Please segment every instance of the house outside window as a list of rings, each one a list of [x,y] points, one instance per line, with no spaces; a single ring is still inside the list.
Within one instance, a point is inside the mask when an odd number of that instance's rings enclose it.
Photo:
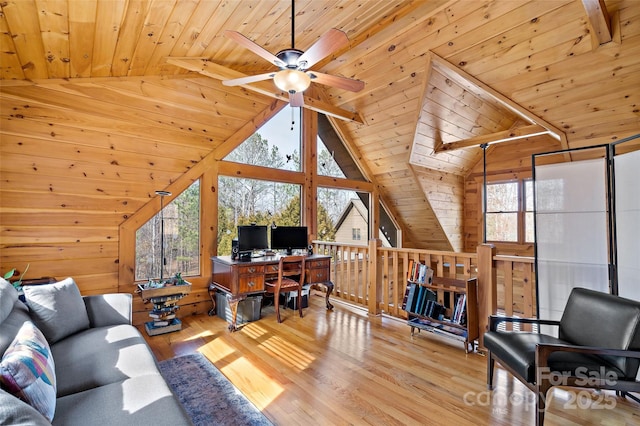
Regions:
[[[487,184],[486,231],[486,241],[497,242],[517,243],[521,244],[534,242],[533,211],[533,185],[530,179],[505,182],[493,182]]]

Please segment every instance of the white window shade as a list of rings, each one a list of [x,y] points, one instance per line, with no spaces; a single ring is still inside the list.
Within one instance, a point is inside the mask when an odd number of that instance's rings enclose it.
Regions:
[[[606,164],[604,159],[574,162],[536,166],[535,170],[537,279],[539,318],[548,319],[560,319],[570,292],[573,287],[583,287],[609,293],[606,173]]]
[[[633,152],[614,156],[615,184],[616,198],[615,198],[618,288],[618,292],[620,296],[640,301],[640,190],[638,186],[640,181],[640,150]]]

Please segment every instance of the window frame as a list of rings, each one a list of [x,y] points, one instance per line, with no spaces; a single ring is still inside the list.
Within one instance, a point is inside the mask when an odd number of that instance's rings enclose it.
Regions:
[[[526,241],[526,213],[534,213],[534,210],[526,210],[527,205],[526,182],[533,182],[531,175],[521,177],[504,179],[498,178],[487,181],[487,189],[490,185],[511,184],[516,183],[517,211],[504,211],[495,213],[516,214],[516,233],[517,237],[515,241],[499,240],[493,240],[487,237],[487,243],[492,243],[508,245],[525,245],[534,244],[534,241]],[[483,215],[482,219],[486,224],[486,216],[489,212],[487,208]],[[533,197],[533,186],[530,196]]]

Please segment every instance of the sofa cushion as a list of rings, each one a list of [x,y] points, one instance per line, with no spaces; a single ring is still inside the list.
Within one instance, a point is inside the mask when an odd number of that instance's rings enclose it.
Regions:
[[[27,305],[17,300],[17,293],[13,287],[5,281],[6,285],[0,281],[0,316],[4,318],[0,322],[0,356],[4,353],[12,342],[25,321],[30,320]]]
[[[4,389],[23,400],[43,414],[47,419],[52,420],[54,416],[56,403],[56,385],[55,366],[49,345],[42,334],[31,321],[26,321],[18,333],[14,341],[7,350],[0,361],[0,383]]]
[[[13,286],[8,281],[1,277],[0,278],[0,323],[2,323],[8,316],[12,310],[15,303],[18,299],[18,293]]]
[[[128,325],[113,326],[88,329],[68,337],[56,343],[51,346],[56,365],[56,369],[58,380],[58,397],[138,376],[158,373],[155,359],[141,334],[135,327]]]
[[[141,376],[102,386],[59,398],[58,403],[59,408],[53,423],[54,425],[77,426],[132,425],[190,425],[191,423],[182,406],[174,396],[166,383],[160,374]]]
[[[28,404],[22,401],[16,397],[0,389],[0,425],[42,426],[50,426],[50,422],[35,409]]]
[[[35,323],[41,330],[51,345],[52,344],[79,331],[88,329],[90,324],[87,312],[79,290],[75,282],[71,277],[53,284],[24,286],[25,297]]]

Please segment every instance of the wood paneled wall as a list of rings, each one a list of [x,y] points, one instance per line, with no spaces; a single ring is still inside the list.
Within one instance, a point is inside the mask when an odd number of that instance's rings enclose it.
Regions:
[[[550,152],[562,149],[559,141],[549,136],[540,136],[515,142],[510,142],[492,145],[487,148],[486,157],[487,181],[505,181],[526,178],[530,178],[532,174],[532,154]],[[476,245],[483,243],[482,204],[483,180],[483,161],[480,161],[465,178],[464,183],[464,252],[476,252]],[[498,254],[508,255],[534,256],[533,244],[520,244],[498,243],[496,247]]]
[[[119,226],[147,204],[159,204],[155,191],[169,188],[215,149],[264,110],[272,109],[272,104],[224,92],[220,84],[204,77],[197,79],[146,77],[138,78],[48,81],[41,84],[24,82],[4,83],[0,93],[1,111],[0,213],[1,237],[0,272],[16,267],[20,272],[29,265],[28,277],[53,276],[57,278],[74,277],[84,295],[128,290],[119,287]],[[223,122],[209,120],[212,114],[224,117]],[[223,98],[230,103],[219,103]]]

